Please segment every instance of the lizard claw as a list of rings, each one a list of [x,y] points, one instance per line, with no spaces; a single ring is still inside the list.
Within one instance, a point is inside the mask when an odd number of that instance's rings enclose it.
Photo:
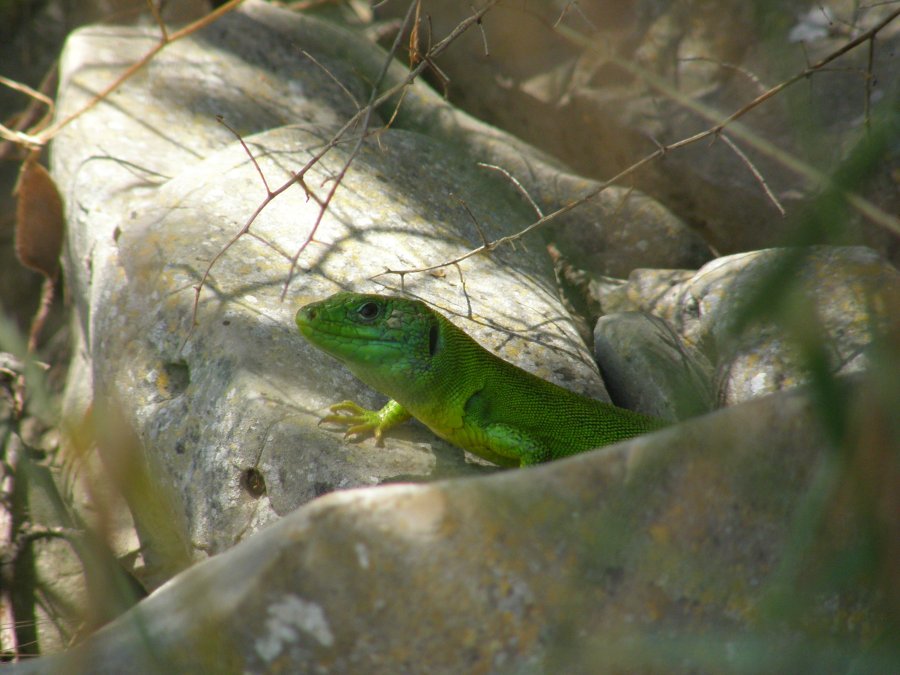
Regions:
[[[344,439],[354,436],[364,436],[370,433],[374,435],[376,443],[379,447],[383,446],[381,424],[381,420],[378,412],[366,409],[349,400],[329,406],[330,413],[319,420],[319,424],[329,423],[347,427],[344,433]]]
[[[346,400],[329,407],[329,414],[322,418],[319,423],[331,423],[346,427],[344,437],[357,436],[362,437],[370,433],[374,436],[375,442],[378,447],[384,447],[383,433],[411,416],[401,406],[394,401],[389,401],[380,411],[365,409],[352,401]]]

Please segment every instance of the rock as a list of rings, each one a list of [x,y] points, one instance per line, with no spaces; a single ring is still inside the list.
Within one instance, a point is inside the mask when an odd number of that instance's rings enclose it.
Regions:
[[[527,10],[501,2],[483,19],[484,32],[464,35],[458,47],[440,58],[440,67],[450,80],[450,99],[461,108],[540,147],[584,176],[606,181],[664,145],[687,139],[740,110],[769,88],[804,70],[892,15],[892,5],[868,5],[864,9],[836,0],[827,0],[813,7],[762,9],[738,0],[705,4],[636,0],[629,2],[536,3]],[[900,196],[895,179],[896,153],[889,139],[897,135],[892,111],[897,109],[899,77],[894,61],[900,37],[896,18],[877,35],[870,58],[867,40],[806,79],[811,86],[791,86],[740,118],[740,129],[724,130],[741,154],[719,138],[683,146],[640,168],[622,181],[663,203],[722,254],[781,245],[788,225],[746,162],[748,158],[792,219],[818,198],[820,181],[790,165],[798,161],[829,177],[860,148],[859,156],[867,156],[864,182],[858,189],[886,214],[900,213]],[[840,231],[844,241],[870,246],[896,264],[900,259],[896,233],[855,214],[848,218],[838,215],[809,233],[812,243],[827,243],[831,232]],[[428,5],[428,27],[439,35],[470,14],[470,5],[452,0],[431,0]],[[867,151],[858,147],[870,122],[876,127],[881,117],[881,140]],[[385,3],[377,8],[379,17],[395,17],[405,11],[403,4]],[[829,30],[797,31],[826,15]],[[695,267],[695,263],[661,264],[657,261],[641,267]],[[860,73],[873,75],[870,95]],[[624,274],[593,270],[613,277]]]
[[[888,532],[859,526],[861,516],[890,505],[898,469],[896,461],[883,465],[892,477],[867,487],[845,483],[840,500],[822,502],[822,480],[833,476],[828,459],[835,451],[807,395],[780,394],[718,412],[639,439],[528,470],[420,486],[405,485],[337,492],[304,506],[231,549],[184,572],[138,606],[66,654],[18,664],[10,673],[228,672],[427,673],[594,672],[732,672],[753,663],[770,672],[889,671],[896,648],[878,639],[891,606],[863,569],[845,564],[865,551],[873,570],[890,561],[883,549],[867,548]],[[892,454],[890,438],[874,436],[861,456],[852,444],[841,449],[842,457],[887,461]],[[872,409],[858,382],[845,391],[849,424],[861,423]]]
[[[313,197],[292,186],[267,205],[245,236],[223,250],[267,195],[255,166],[216,115],[240,132],[273,191],[309,160],[365,99],[367,83],[357,71],[359,53],[370,57],[363,70],[382,67],[384,53],[360,46],[358,36],[266,4],[250,2],[194,35],[170,45],[110,97],[73,121],[53,141],[53,173],[68,202],[68,254],[66,271],[90,363],[93,401],[105,463],[124,489],[139,533],[151,588],[195,560],[224,550],[304,502],[332,490],[395,481],[425,480],[493,472],[414,424],[392,436],[387,448],[345,443],[338,432],[316,426],[327,405],[348,397],[370,407],[384,402],[338,364],[300,339],[292,318],[299,305],[341,289],[405,291],[428,300],[503,358],[582,393],[607,398],[600,375],[557,298],[550,261],[533,238],[529,251],[505,246],[428,275],[386,276],[384,270],[419,268],[447,261],[481,244],[480,230],[495,238],[517,233],[535,218],[517,190],[503,177],[475,167],[476,160],[498,156],[472,150],[512,146],[521,162],[552,178],[551,166],[520,142],[465,117],[443,120],[457,130],[428,137],[413,130],[415,114],[448,109],[431,91],[417,84],[395,126],[364,142],[322,222],[313,233],[321,201],[348,158],[354,143],[338,143],[303,178]],[[155,44],[155,31],[120,27],[94,27],[73,33],[63,54],[58,112],[61,117],[80,107]],[[313,237],[282,303],[291,257],[307,237]],[[191,328],[195,286],[215,259],[197,306],[196,324]],[[479,222],[478,228],[450,194],[459,196]],[[316,55],[317,64],[298,53],[297,44]],[[419,130],[440,127],[422,120]],[[468,134],[481,141],[460,142]]]
[[[668,298],[669,290],[689,280],[695,274],[696,270],[666,269],[635,269],[628,276],[627,281],[608,277],[596,277],[589,283],[589,293],[601,306],[604,313],[636,311],[644,311],[663,318],[670,322],[675,321],[674,305]]]
[[[660,318],[643,312],[621,312],[603,316],[597,321],[594,331],[594,352],[612,400],[616,405],[673,421],[685,419],[714,409],[715,399],[713,390],[714,370],[706,357],[699,349],[687,344],[667,322]]]
[[[592,199],[555,218],[544,232],[546,238],[555,242],[562,253],[574,263],[599,274],[624,276],[636,267],[695,267],[709,259],[711,254],[703,239],[661,203],[631,186],[607,185],[574,173],[557,158],[544,153],[517,138],[464,113],[428,88],[417,86],[412,88],[395,119],[395,125],[442,139],[465,150],[482,162],[499,167],[516,179],[544,213],[548,214],[592,194]],[[334,50],[336,43],[343,54],[353,51],[355,65],[371,80],[376,79],[383,59],[362,40],[328,42],[318,36],[317,43],[324,50]],[[436,11],[435,18],[448,32],[470,13],[470,7],[451,2],[452,21],[444,11],[448,4],[430,3],[429,12]],[[476,30],[463,35],[450,52],[475,50],[479,54],[483,48]],[[503,5],[497,5],[483,20],[493,23],[497,16],[509,16]],[[406,73],[400,67],[388,74],[387,83],[397,83]],[[481,94],[490,97],[498,84],[494,82],[481,89]],[[386,6],[379,9],[390,13],[394,8]],[[541,51],[541,59],[547,58],[547,52]]]
[[[314,427],[325,405],[347,395],[372,406],[381,400],[296,337],[290,317],[299,304],[341,288],[374,289],[366,277],[385,268],[431,264],[480,244],[481,234],[446,192],[458,193],[489,238],[515,233],[536,217],[504,178],[471,166],[476,158],[504,166],[548,212],[600,187],[516,139],[461,113],[421,84],[411,87],[392,128],[367,141],[301,263],[284,305],[278,303],[290,256],[311,230],[317,207],[298,186],[281,195],[212,269],[190,337],[192,286],[269,190],[215,113],[241,133],[274,189],[358,109],[385,58],[356,34],[250,1],[237,13],[161,53],[128,84],[67,128],[53,147],[54,171],[69,204],[67,282],[78,310],[79,359],[70,377],[66,421],[97,421],[104,475],[91,458],[90,479],[125,492],[140,535],[145,583],[154,588],[195,561],[215,553],[70,654],[19,666],[20,672],[157,670],[444,671],[592,671],[672,668],[671,646],[684,670],[708,670],[711,659],[671,640],[720,645],[722,664],[857,669],[889,662],[877,648],[857,658],[897,613],[897,588],[865,574],[897,567],[879,545],[895,540],[895,464],[887,432],[892,409],[870,395],[853,404],[871,414],[855,426],[868,465],[857,466],[856,448],[832,448],[840,418],[825,438],[811,421],[824,415],[797,395],[766,399],[631,443],[531,471],[497,475],[413,425],[383,449],[341,444],[336,433]],[[556,381],[602,397],[603,385],[558,302],[547,262],[533,240],[525,253],[504,248],[430,277],[401,279],[507,358]],[[615,186],[565,217],[557,238],[596,273],[624,275],[637,265],[697,266],[698,239],[668,210],[640,192]],[[156,32],[107,26],[73,35],[64,60],[59,114],[74,110],[155,43]],[[127,515],[100,500],[86,480],[77,487],[81,513],[95,509],[92,530],[115,534],[114,553],[138,558]],[[75,559],[57,540],[65,561],[38,570],[41,581],[84,570],[105,591],[117,560]],[[673,296],[690,271],[641,273],[648,286],[667,289],[652,301],[683,328],[694,326]],[[719,339],[736,366],[729,375],[755,368],[731,339],[734,315],[692,334],[705,349]],[[353,137],[306,176],[307,188],[322,197],[353,148]],[[482,479],[334,494],[296,512],[294,506],[341,487],[483,475]],[[796,367],[774,340],[764,345],[777,373]],[[654,319],[641,319],[662,342],[672,337]],[[377,128],[393,113],[394,97],[372,119]],[[109,609],[96,595],[87,601],[98,620]],[[834,474],[835,457],[851,458],[847,476]],[[386,82],[399,83],[406,71],[395,64]],[[624,283],[618,300],[642,296]],[[803,617],[771,611],[780,601]],[[315,54],[321,66],[305,62],[299,47]],[[603,145],[599,158],[615,157],[616,147]],[[890,369],[875,373],[893,387]],[[85,602],[76,588],[65,602]],[[65,451],[72,461],[88,444]],[[839,500],[828,490],[840,478]],[[794,658],[779,662],[780,645]],[[765,642],[765,655],[746,646]]]
[[[657,201],[641,193],[632,192],[621,194],[616,189],[613,193],[621,200],[619,208],[612,208],[599,220],[588,220],[577,213],[546,233],[546,237],[552,241],[572,264],[594,275],[625,276],[635,269],[649,267],[697,267],[709,261],[713,256],[709,248],[699,236],[687,228]]]
[[[688,277],[684,271],[636,270],[625,284],[594,284],[604,309],[648,311],[667,319],[687,344],[704,351],[717,370],[717,398],[720,405],[729,405],[806,383],[816,358],[834,375],[863,371],[868,363],[866,352],[875,335],[882,333],[889,319],[897,311],[896,300],[900,291],[900,273],[875,252],[863,247],[815,247],[763,250],[719,258]]]

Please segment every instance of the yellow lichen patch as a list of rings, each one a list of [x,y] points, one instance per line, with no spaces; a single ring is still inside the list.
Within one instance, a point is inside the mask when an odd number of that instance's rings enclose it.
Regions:
[[[158,394],[162,397],[168,397],[169,395],[170,379],[168,373],[163,369],[157,369],[156,374],[155,383]]]

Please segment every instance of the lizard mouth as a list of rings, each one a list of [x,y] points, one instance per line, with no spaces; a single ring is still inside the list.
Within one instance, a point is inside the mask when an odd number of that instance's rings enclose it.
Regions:
[[[344,356],[345,347],[352,345],[356,347],[365,346],[375,348],[395,348],[400,342],[391,339],[379,331],[367,331],[365,327],[355,326],[351,328],[339,321],[328,321],[317,315],[316,308],[304,307],[296,313],[296,323],[302,335],[315,345],[337,356]]]

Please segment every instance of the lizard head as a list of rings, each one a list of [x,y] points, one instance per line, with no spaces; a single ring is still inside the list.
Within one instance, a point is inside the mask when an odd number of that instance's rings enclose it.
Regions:
[[[370,385],[387,393],[411,378],[420,377],[430,370],[432,360],[439,350],[443,341],[438,316],[422,302],[398,297],[341,292],[322,300],[301,307],[296,315],[296,323],[302,335],[313,345],[344,363],[357,377]]]

